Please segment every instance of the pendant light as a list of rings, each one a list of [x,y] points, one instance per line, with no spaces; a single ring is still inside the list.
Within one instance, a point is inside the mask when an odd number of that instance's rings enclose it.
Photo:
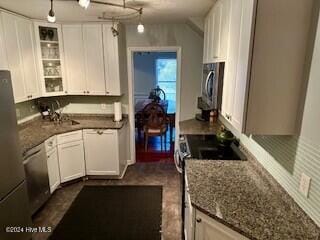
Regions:
[[[53,23],[57,22],[56,21],[55,12],[54,14],[53,7],[53,0],[51,0],[51,7],[47,17],[48,22]]]
[[[90,0],[78,0],[80,6],[86,9],[87,9],[90,3]]]
[[[144,25],[143,25],[141,20],[142,12],[142,8],[139,13],[139,25],[138,23],[137,29],[138,33],[142,34],[143,32],[144,34]]]

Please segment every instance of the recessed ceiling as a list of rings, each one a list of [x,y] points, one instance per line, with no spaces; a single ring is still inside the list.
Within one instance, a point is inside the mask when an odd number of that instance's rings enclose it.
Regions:
[[[185,21],[191,17],[203,17],[207,12],[210,7],[214,4],[215,0],[128,0],[126,4],[138,7],[142,6],[144,8],[143,15],[143,21],[151,23],[168,22],[181,22]],[[84,9],[79,6],[76,0],[54,0],[54,10],[58,21],[66,21],[70,22],[75,21],[77,22],[82,21],[97,21],[99,16],[106,11],[110,15],[119,13],[124,13],[122,9],[118,9],[113,7],[94,4],[92,3],[87,10]],[[0,7],[37,19],[46,19],[50,6],[50,0],[0,0]],[[102,1],[122,4],[124,0],[100,0]]]

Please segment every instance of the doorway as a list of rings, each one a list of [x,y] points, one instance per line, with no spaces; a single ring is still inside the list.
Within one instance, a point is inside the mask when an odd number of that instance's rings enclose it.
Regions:
[[[177,132],[176,126],[179,121],[180,91],[180,48],[168,47],[164,48],[129,48],[129,110],[129,117],[131,129],[131,156],[132,162],[153,162],[158,161],[173,162]],[[163,129],[161,124],[154,129],[148,127],[148,120],[146,116],[150,116],[148,108],[149,104],[159,106],[165,112],[166,120],[165,129]]]

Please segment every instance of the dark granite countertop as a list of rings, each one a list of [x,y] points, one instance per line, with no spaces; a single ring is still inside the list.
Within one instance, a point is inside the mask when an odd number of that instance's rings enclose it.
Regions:
[[[218,121],[214,123],[204,122],[194,119],[189,119],[191,120],[187,120],[179,122],[180,132],[180,134],[185,135],[189,135],[204,134],[208,135],[215,134],[218,130],[222,124]]]
[[[248,157],[248,161],[228,161],[186,160],[186,171],[192,205],[215,219],[247,237],[250,239],[261,240],[320,240],[320,232],[319,228],[304,212],[275,180],[245,149],[242,149]]]
[[[49,138],[55,135],[83,129],[120,129],[127,123],[127,119],[125,116],[121,122],[114,122],[112,117],[108,115],[74,115],[70,118],[76,121],[81,124],[75,125],[71,125],[70,121],[66,121],[60,125],[56,125],[52,122],[44,121],[40,118],[37,118],[25,123],[19,125],[19,131],[20,143],[22,154],[26,153],[30,149],[42,143]]]

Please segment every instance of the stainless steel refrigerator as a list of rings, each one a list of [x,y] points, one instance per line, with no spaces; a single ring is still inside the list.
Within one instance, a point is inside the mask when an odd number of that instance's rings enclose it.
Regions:
[[[28,199],[23,165],[21,151],[19,145],[19,139],[18,135],[16,113],[13,94],[10,72],[1,70],[0,73],[0,240],[24,240],[31,239],[31,234],[24,231],[26,226],[32,226],[30,212],[28,204]],[[21,231],[19,233],[9,233],[10,231]],[[22,227],[24,232],[21,232]],[[11,227],[17,227],[15,229]]]

